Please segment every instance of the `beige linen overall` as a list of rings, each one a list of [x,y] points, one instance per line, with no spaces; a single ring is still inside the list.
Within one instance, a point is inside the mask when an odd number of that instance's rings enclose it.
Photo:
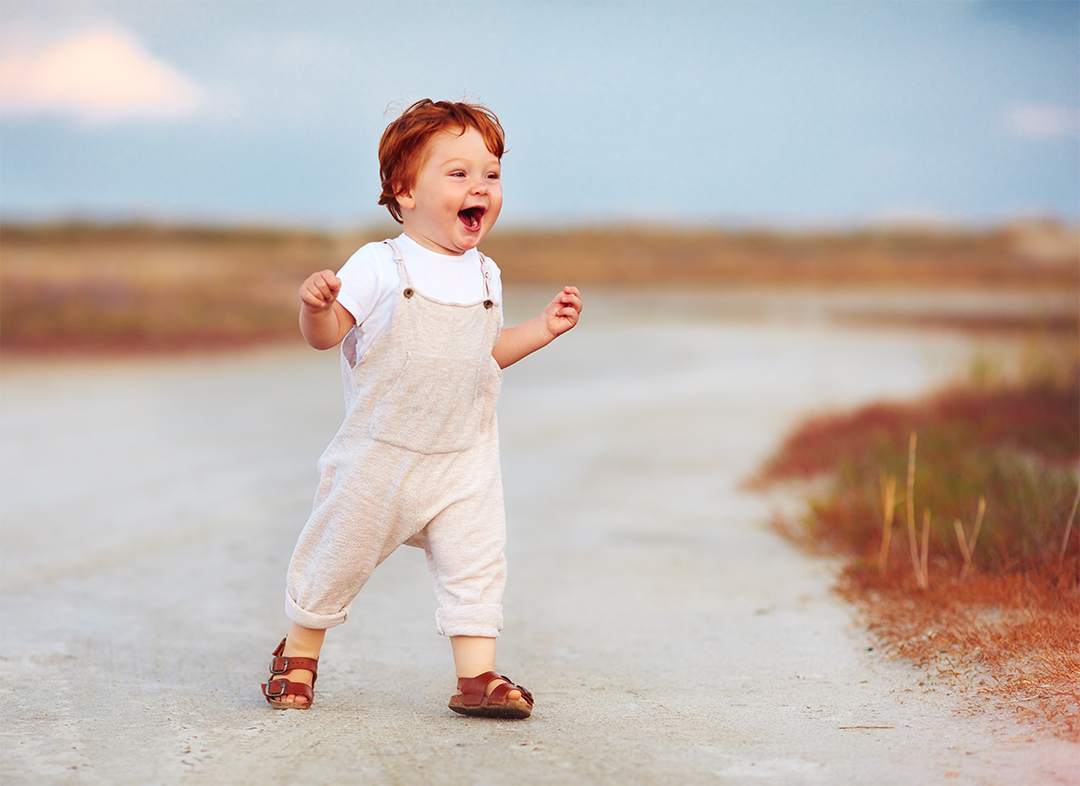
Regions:
[[[299,538],[289,567],[286,605],[289,618],[303,626],[322,630],[345,622],[351,602],[378,565],[402,544],[424,548],[439,607],[435,617],[440,634],[495,637],[502,628],[502,595],[506,574],[504,553],[505,525],[495,408],[501,387],[501,372],[491,353],[501,331],[500,310],[490,298],[489,272],[484,266],[485,300],[471,305],[446,304],[414,291],[398,246],[389,240],[402,280],[396,295],[391,328],[378,337],[358,363],[355,359],[357,338],[351,331],[341,346],[346,395],[346,420],[318,463],[321,479],[310,518]]]

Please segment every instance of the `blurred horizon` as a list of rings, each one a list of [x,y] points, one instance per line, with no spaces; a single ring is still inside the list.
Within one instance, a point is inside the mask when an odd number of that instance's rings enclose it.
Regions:
[[[0,216],[5,224],[67,221],[222,226],[292,226],[331,230],[394,225],[378,205],[377,142],[384,127],[403,107],[422,97],[476,100],[496,111],[507,130],[502,229],[615,226],[801,230],[983,228],[1038,218],[1075,226],[1080,218],[1080,1],[843,2],[774,0],[716,2],[334,2],[330,0],[156,0],[5,0],[0,12]]]

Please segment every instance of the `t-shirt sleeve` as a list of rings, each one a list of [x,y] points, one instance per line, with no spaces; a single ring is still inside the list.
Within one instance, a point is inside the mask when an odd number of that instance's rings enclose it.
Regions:
[[[385,268],[375,249],[378,244],[368,244],[356,251],[338,272],[337,276],[341,281],[341,288],[338,294],[338,301],[353,317],[357,325],[362,324],[371,314],[377,305],[380,294],[385,286]]]

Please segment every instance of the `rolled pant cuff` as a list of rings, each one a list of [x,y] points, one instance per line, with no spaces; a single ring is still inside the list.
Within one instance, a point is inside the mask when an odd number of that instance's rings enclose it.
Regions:
[[[472,604],[438,609],[436,613],[437,628],[440,635],[451,636],[469,636],[497,638],[503,626],[503,610],[501,604]]]
[[[294,622],[303,627],[313,629],[326,629],[343,624],[347,618],[349,606],[334,615],[321,615],[310,612],[299,606],[287,592],[286,597],[286,615]]]

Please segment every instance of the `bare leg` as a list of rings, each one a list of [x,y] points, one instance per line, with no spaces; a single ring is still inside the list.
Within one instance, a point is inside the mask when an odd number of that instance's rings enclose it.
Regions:
[[[325,635],[325,629],[312,629],[303,627],[293,622],[287,636],[283,654],[287,657],[299,657],[318,658]],[[297,682],[310,685],[312,680],[312,674],[309,670],[295,669],[278,676]],[[288,694],[278,699],[287,702],[308,703],[307,697],[300,695]]]
[[[496,639],[487,637],[450,636],[457,678],[473,678],[485,672],[494,670],[496,647]],[[493,689],[506,680],[496,679],[487,684],[486,694],[490,695]],[[507,699],[514,700],[520,699],[522,694],[516,690],[511,690],[507,695]]]

